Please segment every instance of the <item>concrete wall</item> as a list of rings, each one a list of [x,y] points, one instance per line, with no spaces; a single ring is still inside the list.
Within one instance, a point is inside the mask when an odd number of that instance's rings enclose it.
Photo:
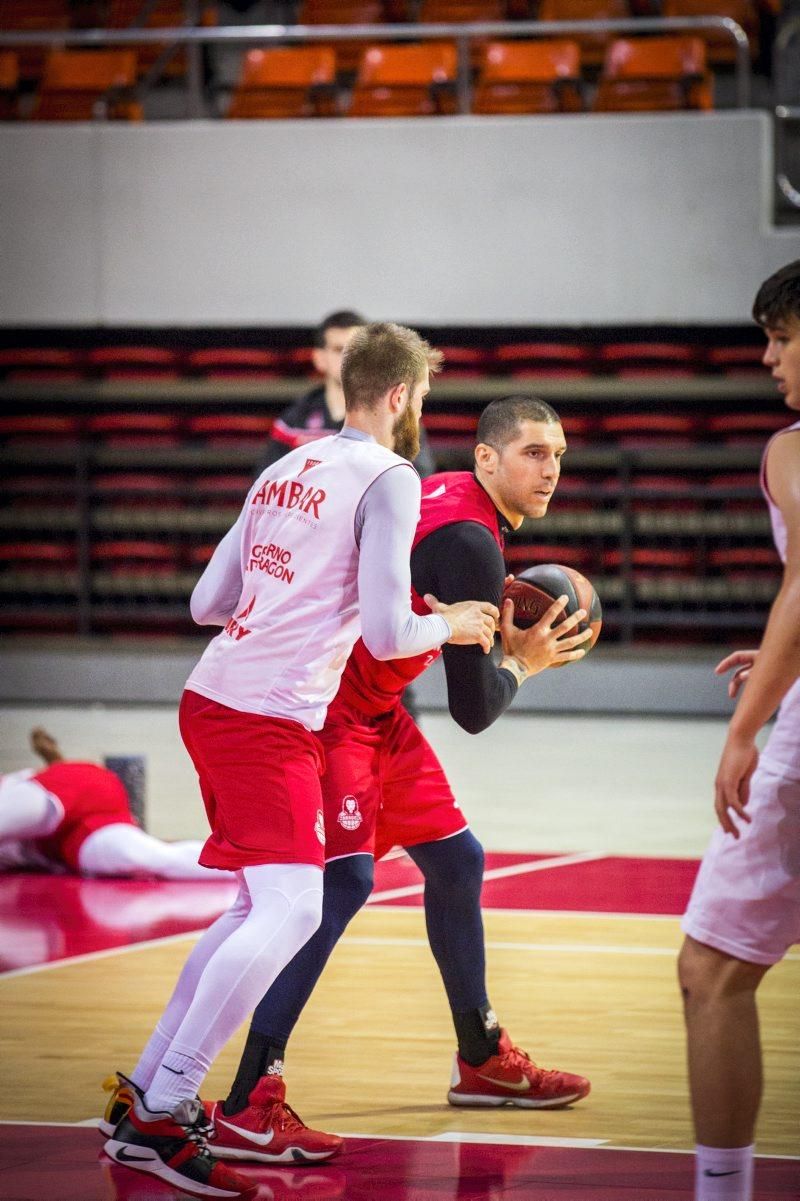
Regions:
[[[800,231],[771,228],[771,125],[766,112],[721,112],[712,114],[300,122],[217,122],[1,127],[0,137],[0,322],[7,324],[311,324],[328,309],[351,303],[374,315],[432,324],[549,324],[746,321],[755,285],[776,266],[800,255]]]
[[[7,643],[0,651],[0,704],[50,703],[92,703],[177,704],[184,684],[205,644],[200,640],[178,643],[171,647],[140,642],[127,644],[96,639],[80,642]],[[599,647],[586,662],[571,668],[543,673],[520,690],[512,705],[519,711],[552,712],[728,716],[733,709],[724,684],[712,672],[722,653],[711,648],[695,653],[630,653]],[[440,660],[427,670],[414,687],[419,707],[432,712],[447,708],[444,672]]]

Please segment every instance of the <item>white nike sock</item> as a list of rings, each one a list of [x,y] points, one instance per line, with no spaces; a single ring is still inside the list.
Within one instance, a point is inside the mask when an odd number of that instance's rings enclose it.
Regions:
[[[168,1050],[162,1064],[157,1070],[152,1083],[145,1096],[145,1104],[151,1112],[171,1112],[182,1100],[195,1097],[211,1065],[208,1061]]]
[[[159,1022],[149,1040],[130,1078],[144,1093],[148,1090],[158,1068],[161,1064],[171,1042],[171,1037]]]
[[[695,1201],[752,1201],[754,1145],[737,1148],[717,1148],[697,1145],[695,1165]]]

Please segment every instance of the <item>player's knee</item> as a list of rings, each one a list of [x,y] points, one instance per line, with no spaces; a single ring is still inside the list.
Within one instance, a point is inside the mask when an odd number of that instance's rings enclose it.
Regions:
[[[291,913],[292,926],[295,932],[299,947],[304,945],[313,935],[319,927],[322,920],[323,906],[323,890],[309,889],[297,897],[293,903]]]
[[[423,873],[426,883],[426,888],[439,894],[448,893],[456,894],[460,897],[481,893],[484,867],[484,853],[482,845],[470,830],[466,829],[454,836],[407,848],[409,855]]]
[[[763,966],[742,961],[688,937],[684,941],[678,959],[678,979],[686,1010],[726,1000],[740,995],[754,992],[767,969]]]
[[[324,903],[325,915],[334,914],[337,920],[346,924],[361,908],[366,902],[373,888],[374,876],[374,862],[371,855],[357,854],[334,860],[326,865],[324,880],[325,898]]]

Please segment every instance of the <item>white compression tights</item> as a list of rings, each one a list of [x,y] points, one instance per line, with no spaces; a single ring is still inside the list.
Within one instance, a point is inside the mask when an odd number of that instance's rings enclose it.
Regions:
[[[238,874],[241,889],[232,907],[204,933],[186,962],[170,1000],[132,1075],[137,1085],[147,1091],[147,1105],[150,1110],[171,1110],[182,1098],[194,1096],[215,1057],[255,1007],[276,977],[316,930],[321,919],[323,875],[321,868],[303,864],[273,864],[245,868]]]
[[[150,875],[165,880],[233,880],[233,873],[200,867],[198,857],[203,845],[201,841],[163,842],[135,826],[123,823],[114,823],[98,830],[89,835],[80,848],[78,858],[79,870],[83,876],[133,876]]]
[[[55,830],[63,818],[63,809],[59,801],[37,783],[16,774],[3,777],[0,789],[0,840],[28,840],[47,836]]]

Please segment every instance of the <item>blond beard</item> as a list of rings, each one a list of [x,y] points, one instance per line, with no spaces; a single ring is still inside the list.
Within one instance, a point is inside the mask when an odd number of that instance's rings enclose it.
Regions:
[[[394,452],[409,461],[413,461],[419,453],[420,445],[420,427],[413,410],[408,406],[396,420],[393,426],[392,432],[394,439]]]

